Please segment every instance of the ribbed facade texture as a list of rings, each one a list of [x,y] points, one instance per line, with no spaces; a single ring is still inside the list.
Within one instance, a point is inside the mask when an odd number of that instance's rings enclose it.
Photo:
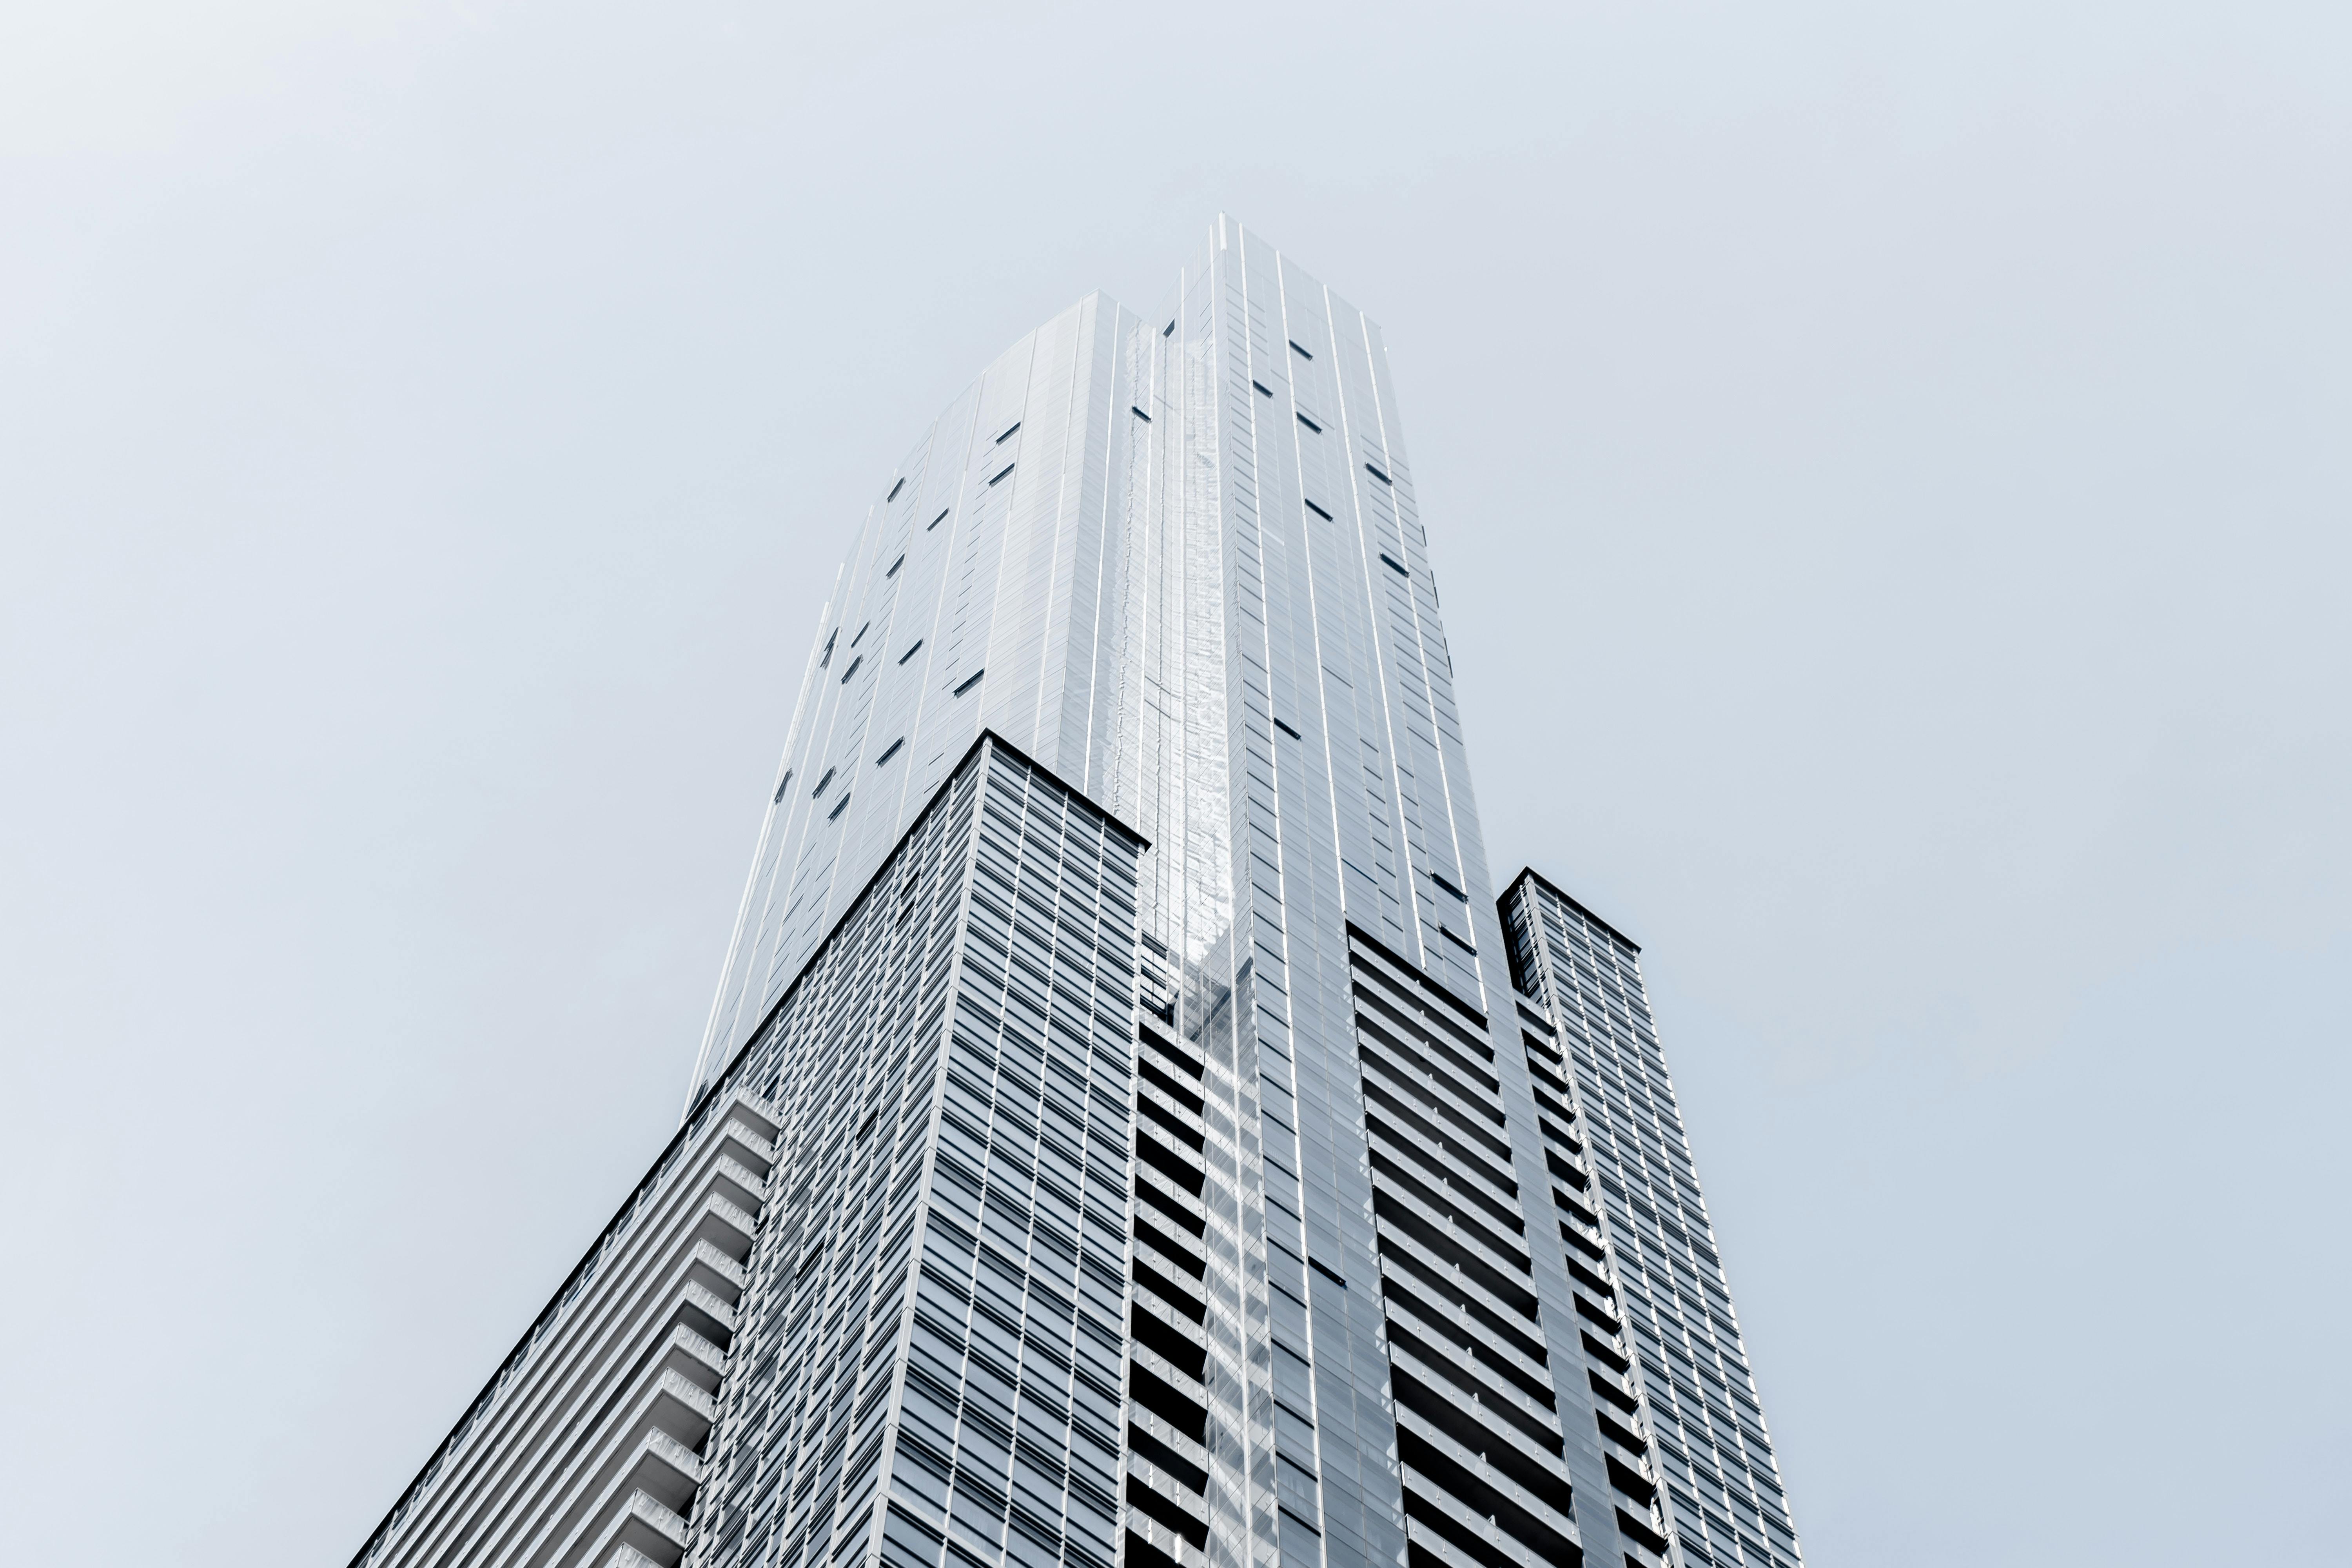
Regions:
[[[1612,1464],[1664,1476],[1672,1536],[1688,1562],[1796,1562],[1795,1531],[1638,967],[1638,947],[1532,871],[1521,872],[1502,900],[1515,978],[1541,1015],[1520,1037],[1538,1097],[1538,1128],[1566,1184],[1553,1187],[1561,1238],[1577,1281],[1633,1331],[1630,1347],[1611,1320],[1607,1342],[1589,1347],[1605,1368],[1590,1373]]]
[[[1161,310],[1142,318],[1094,296],[1030,335],[983,373],[877,489],[813,646],[679,1137],[355,1563],[759,1567],[1488,1568],[1801,1562],[1630,946],[1531,873],[1494,902],[1453,695],[1453,670],[1378,329],[1263,242],[1222,219]]]

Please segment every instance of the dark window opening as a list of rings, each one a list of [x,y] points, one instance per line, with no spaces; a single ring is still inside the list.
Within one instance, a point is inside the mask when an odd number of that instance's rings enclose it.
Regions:
[[[1207,1408],[1144,1366],[1130,1365],[1130,1393],[1135,1402],[1196,1442],[1205,1442]]]
[[[828,822],[837,819],[846,808],[855,795],[846,793],[828,814]]]
[[[1134,1223],[1134,1236],[1197,1279],[1205,1279],[1205,1259],[1183,1246],[1174,1237],[1145,1216],[1139,1215]]]
[[[1130,1331],[1132,1338],[1195,1381],[1201,1381],[1205,1370],[1206,1348],[1145,1310],[1139,1302],[1130,1307]]]
[[[1515,1193],[1516,1184],[1469,1156],[1448,1150],[1454,1160],[1438,1157],[1427,1145],[1405,1136],[1399,1128],[1389,1124],[1376,1112],[1367,1112],[1367,1128],[1388,1146],[1373,1145],[1370,1158],[1375,1170],[1399,1177],[1399,1183],[1411,1195],[1421,1196],[1426,1185],[1387,1151],[1393,1150],[1435,1180],[1443,1190],[1430,1205],[1441,1212],[1450,1212],[1453,1199],[1466,1200],[1512,1233],[1524,1234],[1524,1225],[1515,1206],[1498,1200],[1469,1176],[1479,1177],[1496,1191]]]
[[[1365,466],[1368,472],[1378,480],[1385,485],[1393,485],[1391,476],[1376,466],[1367,462]]]
[[[902,666],[911,658],[924,645],[924,640],[919,638],[900,656],[898,663]]]
[[[1311,361],[1314,357],[1313,353],[1301,345],[1295,340],[1287,340],[1289,347],[1302,356]]]
[[[1303,740],[1303,736],[1298,731],[1278,718],[1274,718],[1272,721],[1276,727],[1295,740]]]
[[[1270,398],[1275,395],[1272,390],[1263,384],[1253,379],[1251,384],[1257,392]]]
[[[990,479],[987,482],[992,487],[997,484],[1012,473],[1016,464],[1007,464],[1004,468]]]
[[[953,689],[952,695],[958,697],[964,695],[980,683],[985,673],[983,669],[975,672]]]
[[[1577,1563],[1581,1556],[1576,1543],[1561,1536],[1516,1499],[1426,1439],[1400,1429],[1400,1457],[1413,1472],[1454,1496],[1464,1513],[1490,1520],[1538,1562],[1562,1565]],[[1572,1515],[1572,1491],[1564,1476],[1540,1463],[1530,1463],[1499,1441],[1485,1440],[1470,1450],[1486,1459],[1488,1465],[1564,1515]],[[1557,1440],[1548,1446],[1556,1455],[1559,1450]],[[1459,1444],[1465,1436],[1448,1433]]]
[[[1411,574],[1408,567],[1385,552],[1381,552],[1381,559],[1392,569],[1401,574],[1408,576]]]
[[[1136,1104],[1139,1113],[1159,1124],[1173,1136],[1198,1152],[1204,1148],[1204,1134],[1187,1125],[1184,1121],[1147,1097],[1139,1097]]]
[[[1021,426],[1021,421],[1016,420],[995,438],[995,445],[1001,445],[1017,432]]]
[[[1427,1501],[1416,1488],[1407,1484],[1401,1494],[1406,1518],[1420,1523],[1481,1568],[1514,1568],[1516,1560],[1471,1530],[1437,1505]],[[1447,1560],[1415,1542],[1407,1542],[1408,1568],[1433,1568]],[[1580,1553],[1565,1553],[1549,1561],[1573,1568],[1581,1562]]]
[[[1144,1484],[1139,1477],[1129,1475],[1127,1483],[1128,1502],[1138,1511],[1150,1517],[1181,1537],[1197,1551],[1205,1548],[1208,1535],[1208,1522],[1194,1516]]]
[[[821,797],[835,775],[837,770],[828,768],[812,791],[812,799]]]
[[[1668,1550],[1669,1542],[1646,1521],[1638,1521],[1621,1506],[1615,1511],[1621,1532],[1649,1549],[1653,1553],[1663,1554]]]
[[[1468,1142],[1457,1134],[1451,1135],[1368,1076],[1363,1085],[1367,1101],[1423,1138],[1429,1147],[1439,1150],[1486,1179],[1496,1189],[1517,1196],[1517,1184],[1483,1158],[1471,1142],[1491,1148],[1492,1141],[1474,1135]],[[1423,1102],[1450,1120],[1461,1120],[1440,1103],[1423,1095]],[[1368,1111],[1368,1123],[1378,1119]],[[1501,1157],[1510,1158],[1506,1149]],[[1388,1071],[1386,1063],[1378,1066]]]
[[[905,741],[903,736],[892,742],[876,760],[877,766],[887,763],[904,748]]]
[[[1139,1178],[1135,1184],[1136,1194],[1139,1200],[1150,1204],[1197,1237],[1204,1236],[1206,1220],[1193,1215],[1153,1185]]]
[[[905,480],[902,476],[894,484],[891,489],[886,496],[886,501],[894,500],[904,486]]]
[[[1190,1195],[1198,1199],[1205,1181],[1205,1171],[1139,1129],[1135,1140],[1135,1152],[1138,1158],[1150,1164]]]
[[[1139,1055],[1136,1063],[1139,1077],[1198,1117],[1202,1114],[1205,1105],[1204,1097],[1186,1086],[1179,1079],[1149,1058]]]
[[[1327,521],[1333,521],[1333,514],[1310,499],[1306,499],[1304,503],[1308,510]]]
[[[1167,337],[1172,334],[1176,322],[1172,319],[1163,330],[1162,336]]]
[[[1520,1410],[1479,1378],[1441,1352],[1437,1352],[1392,1318],[1389,1324],[1400,1348],[1418,1357],[1436,1373],[1468,1395],[1483,1415],[1522,1433],[1532,1442],[1558,1455],[1565,1447],[1548,1421]],[[1458,1401],[1400,1367],[1393,1367],[1391,1382],[1397,1402],[1442,1427],[1455,1425],[1454,1437],[1475,1452],[1495,1450],[1495,1457],[1514,1458],[1507,1444],[1487,1435],[1477,1421],[1460,1410]],[[1530,1480],[1543,1476],[1541,1468],[1529,1465]],[[1454,1413],[1453,1423],[1444,1418]]]
[[[899,569],[903,566],[905,556],[903,552],[886,572],[886,578],[894,577]]]
[[[952,509],[945,509],[927,525],[927,531],[936,528],[942,521],[946,520]]]
[[[850,646],[854,648],[857,646],[866,633],[870,627],[870,620],[862,625],[857,634],[854,636]]]
[[[1374,1186],[1375,1216],[1386,1220],[1458,1272],[1532,1322],[1539,1322],[1537,1297],[1466,1248],[1448,1230],[1444,1230]]]
[[[1612,1444],[1622,1444],[1634,1453],[1649,1453],[1649,1445],[1641,1440],[1643,1436],[1606,1411],[1595,1411],[1592,1415],[1592,1421]]]
[[[1399,1312],[1460,1348],[1461,1352],[1477,1363],[1482,1371],[1495,1374],[1548,1408],[1557,1410],[1557,1400],[1548,1377],[1534,1375],[1517,1366],[1515,1362],[1461,1324],[1457,1319],[1415,1293],[1399,1279],[1384,1273],[1381,1280],[1391,1325],[1402,1322]]]
[[[1151,422],[1151,416],[1139,406],[1131,405],[1131,412],[1138,417],[1143,419],[1146,423]]]
[[[1296,415],[1297,421],[1310,430],[1318,433],[1322,433],[1324,427],[1301,411]]]
[[[1466,1183],[1445,1181],[1443,1189],[1419,1178],[1379,1147],[1370,1150],[1370,1168],[1386,1181],[1375,1184],[1400,1192],[1450,1221],[1455,1231],[1470,1238],[1519,1271],[1532,1276],[1532,1259],[1517,1250],[1517,1244],[1489,1226],[1455,1199],[1466,1200],[1500,1215],[1499,1223],[1510,1231],[1523,1234],[1524,1225],[1505,1205],[1499,1205]]]
[[[1188,1054],[1148,1025],[1139,1025],[1139,1040],[1149,1045],[1167,1059],[1185,1070],[1196,1080],[1204,1080],[1205,1066],[1201,1060]],[[1155,941],[1147,934],[1146,941],[1150,942]]]
[[[1452,882],[1435,872],[1431,872],[1430,877],[1433,883],[1443,891],[1458,900],[1467,902],[1467,895]]]
[[[1541,1342],[1520,1331],[1462,1288],[1452,1275],[1402,1250],[1393,1256],[1383,1253],[1382,1261],[1415,1277],[1490,1333],[1538,1365],[1549,1365],[1549,1352]]]
[[[1130,1422],[1128,1430],[1128,1443],[1130,1450],[1148,1459],[1161,1471],[1196,1493],[1204,1493],[1207,1475],[1205,1470],[1183,1458],[1180,1452]]]
[[[773,797],[773,803],[781,803],[792,781],[793,773],[789,769],[778,785]]]
[[[856,675],[862,665],[862,655],[853,660],[852,664],[845,669],[844,675],[841,679],[841,683],[845,684]]]

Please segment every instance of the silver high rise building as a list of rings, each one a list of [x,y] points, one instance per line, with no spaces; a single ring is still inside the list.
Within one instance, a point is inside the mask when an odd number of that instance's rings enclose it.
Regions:
[[[1494,901],[1453,696],[1453,674],[1379,330],[1265,244],[1223,220],[1151,317],[1091,296],[1013,347],[954,403],[875,492],[811,652],[679,1133],[353,1563],[547,1568],[1524,1568],[1801,1562],[1630,942],[1531,871]]]

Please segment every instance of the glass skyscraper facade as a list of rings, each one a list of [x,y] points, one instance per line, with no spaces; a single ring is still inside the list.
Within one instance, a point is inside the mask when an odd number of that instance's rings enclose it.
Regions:
[[[1792,1564],[1801,1561],[1630,944],[1531,872],[1495,902],[1453,698],[1453,671],[1379,330],[1265,243],[1221,219],[1160,310],[1139,317],[1097,295],[1037,330],[984,371],[877,489],[814,638],[678,1137],[355,1561],[717,1568],[1527,1568],[1575,1563]]]

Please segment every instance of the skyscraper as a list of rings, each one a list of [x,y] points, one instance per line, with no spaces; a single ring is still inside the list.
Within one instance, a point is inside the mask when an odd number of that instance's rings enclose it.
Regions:
[[[875,492],[811,652],[680,1131],[354,1562],[362,1563],[708,1567],[1479,1568],[1801,1561],[1630,942],[1531,871],[1494,901],[1453,696],[1453,672],[1378,329],[1263,242],[1223,220],[1150,318],[1091,296],[1014,345],[954,403]]]

